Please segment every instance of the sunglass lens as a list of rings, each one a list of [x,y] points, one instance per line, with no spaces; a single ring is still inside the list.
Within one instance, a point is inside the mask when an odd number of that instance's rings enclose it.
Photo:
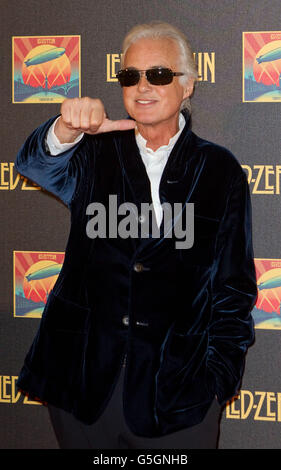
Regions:
[[[171,83],[173,79],[173,75],[170,69],[166,68],[160,68],[156,69],[151,69],[147,71],[147,77],[150,83],[156,85],[165,85]]]
[[[122,70],[117,73],[117,77],[119,81],[121,86],[132,86],[137,84],[139,80],[139,72],[136,70]]]
[[[168,68],[164,68],[159,67],[154,69],[154,68],[146,70],[146,75],[147,79],[151,84],[156,85],[166,85],[171,83],[173,79],[173,75],[172,71]],[[138,70],[130,69],[126,69],[118,72],[117,77],[121,86],[124,87],[134,86],[139,82],[140,78],[140,73]]]

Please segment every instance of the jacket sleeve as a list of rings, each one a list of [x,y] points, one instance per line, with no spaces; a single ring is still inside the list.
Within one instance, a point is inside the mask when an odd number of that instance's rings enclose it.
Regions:
[[[212,317],[209,329],[208,367],[215,377],[217,400],[222,405],[238,393],[244,369],[246,352],[248,348],[254,341],[254,324],[251,312],[257,297],[257,289],[252,240],[251,204],[248,184],[245,173],[243,171],[232,186],[226,208],[218,234],[215,259],[212,277],[212,288],[213,304]]]
[[[83,166],[86,164],[81,155],[77,155],[77,149],[82,145],[86,138],[84,138],[70,149],[65,151],[58,155],[52,156],[48,150],[46,145],[45,138],[49,128],[58,116],[55,116],[35,129],[25,142],[17,154],[15,166],[19,173],[38,184],[42,188],[50,192],[59,198],[69,207],[74,196],[78,185],[78,181],[81,177],[83,173]]]

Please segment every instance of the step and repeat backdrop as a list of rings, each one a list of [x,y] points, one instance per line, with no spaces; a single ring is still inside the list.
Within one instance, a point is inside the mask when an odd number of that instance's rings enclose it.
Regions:
[[[122,102],[121,90],[115,76],[120,66],[122,38],[133,25],[153,20],[168,21],[181,29],[191,42],[200,77],[192,102],[192,129],[200,136],[229,148],[241,163],[247,175],[252,198],[254,250],[259,294],[253,311],[256,333],[255,344],[249,349],[241,392],[223,409],[219,449],[281,449],[281,315],[281,219],[280,215],[281,187],[280,123],[281,105],[281,0],[262,1],[190,0],[110,0],[50,1],[46,2],[5,0],[1,4],[1,96],[0,201],[1,232],[0,317],[0,449],[57,449],[58,445],[45,406],[24,397],[17,389],[15,383],[26,353],[37,330],[47,297],[61,269],[70,223],[68,210],[60,201],[17,173],[14,164],[17,152],[32,130],[60,111],[60,104],[66,98],[83,96],[100,97],[111,119],[127,117]]]

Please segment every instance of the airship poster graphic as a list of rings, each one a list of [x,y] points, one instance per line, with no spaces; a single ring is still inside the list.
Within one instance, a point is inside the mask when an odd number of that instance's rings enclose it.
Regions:
[[[13,265],[14,279],[14,317],[37,318],[41,318],[43,310],[47,301],[49,295],[58,277],[62,267],[64,259],[64,253],[58,252],[43,252],[21,251],[14,251]]]
[[[13,98],[13,103],[60,103],[66,98],[81,97],[80,48],[80,36],[38,36],[34,37],[12,37],[13,51],[13,88],[12,92]]]
[[[256,303],[252,312],[255,324],[255,328],[262,329],[270,329],[281,330],[281,259],[255,259],[256,276],[258,289],[258,295]]]
[[[269,32],[243,32],[243,102],[281,102],[281,31],[273,31]]]

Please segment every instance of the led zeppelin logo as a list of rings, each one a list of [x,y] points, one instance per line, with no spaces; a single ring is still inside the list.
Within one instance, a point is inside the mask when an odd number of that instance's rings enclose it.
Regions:
[[[9,375],[0,375],[0,404],[13,404],[20,403],[30,405],[36,405],[47,404],[38,400],[32,400],[28,395],[24,395],[17,389],[16,382],[19,376]]]
[[[256,274],[258,290],[258,296],[257,301],[252,313],[255,323],[255,327],[259,329],[270,329],[281,330],[281,317],[280,313],[281,301],[281,259],[255,259]]]
[[[10,190],[12,191],[19,187],[22,190],[42,190],[38,185],[27,178],[21,175],[15,170],[15,166],[14,162],[0,162],[0,190]]]
[[[14,274],[14,316],[17,317],[41,318],[47,299],[57,279],[63,264],[64,257],[64,253],[50,252],[14,251],[14,264],[13,268]]]
[[[281,102],[281,31],[273,31],[269,32],[262,31],[258,32],[243,32],[243,102]]]
[[[199,81],[215,83],[215,52],[199,52],[193,54],[195,62],[197,65],[199,77]],[[106,82],[117,82],[116,74],[121,67],[121,62],[122,54],[116,53],[111,54],[109,52],[106,56]]]
[[[12,52],[13,65],[13,103],[60,103],[66,98],[81,97],[80,88],[81,76],[80,67],[80,36],[54,36],[50,37],[46,36],[12,37],[13,53]]]
[[[281,392],[257,391],[241,390],[238,396],[234,398],[229,402],[227,403],[226,410],[226,418],[231,419],[237,419],[241,420],[252,419],[255,421],[268,421],[280,423],[281,421]]]
[[[242,167],[246,173],[249,185],[251,186],[252,194],[267,195],[280,195],[281,173],[281,165],[257,164],[251,165],[241,164]]]
[[[241,164],[247,176],[248,182],[251,188],[252,194],[267,195],[280,195],[281,191],[281,165],[261,164]],[[14,190],[18,189],[25,190],[43,190],[37,184],[18,173],[15,168],[14,162],[0,162],[0,190]]]

